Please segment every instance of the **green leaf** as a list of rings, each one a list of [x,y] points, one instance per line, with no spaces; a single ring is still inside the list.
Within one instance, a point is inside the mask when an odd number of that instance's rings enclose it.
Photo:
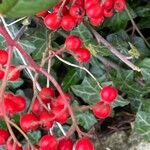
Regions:
[[[15,89],[21,86],[24,82],[21,78],[16,81],[9,81],[7,85],[10,89]]]
[[[80,85],[75,85],[71,86],[71,88],[75,95],[83,99],[84,102],[88,104],[93,104],[100,100],[99,93],[99,88],[96,82],[93,80],[86,77],[85,77],[83,81]]]
[[[130,46],[131,49],[127,52],[133,57],[131,58],[137,58],[138,59],[140,55],[139,51],[138,50],[132,43],[128,42]]]
[[[27,134],[29,138],[32,142],[33,143],[38,143],[38,142],[41,137],[41,131],[37,130],[37,131],[28,132]]]
[[[145,68],[141,68],[141,73],[146,83],[150,83],[150,69]]]
[[[114,16],[108,19],[107,18],[103,25],[103,27],[109,27],[111,30],[116,31],[120,30],[121,29],[125,29],[128,23],[128,22],[130,19],[127,14],[126,11],[122,11],[124,12],[119,13],[121,12],[117,13],[115,13]],[[129,8],[130,13],[133,18],[136,16],[136,15],[133,10]]]
[[[138,111],[138,113],[137,113],[135,122],[134,127],[135,131],[141,134],[145,139],[146,140],[149,142],[150,142],[150,113],[142,111]]]
[[[150,4],[146,5],[148,6],[142,6],[137,8],[136,11],[137,15],[141,17],[150,17]]]
[[[77,71],[74,69],[70,69],[69,71],[64,78],[62,83],[62,87],[64,90],[68,90],[72,84],[73,86],[77,81]]]
[[[82,126],[83,128],[87,130],[91,129],[92,126],[96,123],[97,123],[97,121],[93,114],[88,111],[83,112],[76,115],[78,116],[76,116],[78,125]]]
[[[46,10],[48,9],[58,2],[58,0],[36,0],[36,2],[32,0],[4,0],[6,1],[2,1],[0,5],[0,13],[10,16],[14,17],[29,16],[36,14],[38,12],[43,11],[41,10]]]
[[[145,68],[150,69],[150,58],[146,58],[142,60],[140,64],[141,67]]]
[[[117,107],[123,107],[129,104],[130,102],[126,99],[122,98],[124,97],[118,96],[117,100],[112,104],[113,109],[114,108]]]
[[[5,129],[7,129],[7,125],[6,125],[5,121],[0,119],[0,128]]]

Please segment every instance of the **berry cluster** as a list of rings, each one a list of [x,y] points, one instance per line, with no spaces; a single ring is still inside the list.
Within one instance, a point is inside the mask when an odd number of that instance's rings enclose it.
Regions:
[[[94,106],[93,104],[92,110],[94,115],[98,118],[105,118],[109,116],[111,112],[112,109],[110,103],[114,102],[116,99],[118,95],[118,93],[117,89],[112,86],[105,86],[105,88],[104,86],[100,92],[101,101],[97,102]]]
[[[43,11],[36,14],[39,17],[44,17],[44,22],[47,28],[52,29],[50,30],[55,30],[61,27],[64,30],[68,31],[72,30],[72,29],[83,21],[83,19],[87,17],[89,21],[92,25],[97,26],[101,25],[107,17],[112,17],[114,13],[114,10],[120,12],[124,10],[126,5],[126,4],[125,0],[102,0],[104,1],[96,0],[66,0],[65,3],[62,1],[61,1],[56,5],[53,7],[53,11],[49,13],[48,11]]]
[[[65,45],[68,51],[69,50],[71,53],[75,54],[75,57],[78,62],[83,63],[88,62],[90,60],[91,56],[90,52],[87,48],[83,48],[82,45],[82,40],[78,37],[74,35],[70,35],[66,38]]]
[[[2,49],[0,49],[0,80],[4,78],[2,77],[4,77],[5,73],[6,64],[8,60],[8,52]],[[16,67],[17,66],[11,65],[9,69],[8,78],[9,81],[17,81],[15,80],[19,79],[20,75],[20,71],[19,70],[15,71]]]

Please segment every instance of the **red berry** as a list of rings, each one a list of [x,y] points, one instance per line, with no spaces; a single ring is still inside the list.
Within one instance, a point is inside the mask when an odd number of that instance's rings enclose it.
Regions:
[[[6,145],[5,150],[22,150],[22,147],[19,146],[15,143],[11,141],[12,142],[7,142]]]
[[[50,114],[48,111],[44,110],[45,111],[40,112],[40,121],[44,122],[42,124],[43,128],[47,130],[52,127],[53,123],[54,114],[50,112]]]
[[[99,4],[99,0],[85,0],[84,7],[86,9],[93,5],[95,5]]]
[[[103,13],[104,17],[112,17],[113,15],[113,9],[104,9]]]
[[[90,19],[90,23],[94,26],[99,26],[104,22],[104,18],[105,17],[101,16],[97,18],[88,18]]]
[[[26,101],[24,97],[20,95],[17,95],[13,97],[13,100],[16,104],[17,112],[21,112],[21,111],[25,110],[26,106]]]
[[[53,88],[49,87],[46,87],[42,88],[42,89],[39,93],[40,98],[41,98],[44,103],[47,103],[51,101],[51,98],[55,97],[55,92]]]
[[[36,115],[40,115],[39,114],[43,109],[43,108],[38,99],[35,99],[31,108],[32,112],[36,114]]]
[[[7,140],[10,135],[8,131],[0,128],[0,145],[1,145],[5,144]]]
[[[105,88],[104,86],[100,92],[100,94],[102,101],[109,103],[113,102],[113,100],[114,102],[118,95],[118,92],[116,88],[112,86],[105,86]]]
[[[60,123],[63,124],[67,122],[69,115],[68,110],[63,110],[64,107],[60,106],[61,107],[55,107],[52,109],[52,113],[56,116],[56,119],[55,120]]]
[[[56,14],[58,13],[51,13],[47,15],[44,20],[44,25],[45,23],[46,27],[52,30],[55,30],[59,28],[60,26],[61,21],[61,17]]]
[[[65,15],[67,16],[63,16],[61,23],[61,26],[64,30],[69,31],[73,29],[76,25],[75,19],[71,16],[69,15]]]
[[[69,50],[73,51],[81,47],[82,46],[82,42],[80,38],[74,35],[71,35],[67,37],[65,43],[66,48]]]
[[[85,14],[85,10],[83,9],[84,8],[78,5],[74,5],[70,7],[70,15],[75,18],[79,19],[83,18]]]
[[[61,2],[57,4],[53,7],[53,12],[58,13],[60,9],[60,7],[62,4],[62,2]],[[68,9],[65,5],[62,9],[62,13],[61,11],[62,15],[67,15],[68,13]]]
[[[57,150],[58,142],[55,136],[51,135],[46,135],[42,137],[39,142],[40,150]]]
[[[8,59],[8,55],[7,51],[0,49],[0,63],[1,65],[5,65],[6,64]]]
[[[87,16],[90,18],[98,18],[98,17],[103,15],[103,7],[99,5],[92,5],[86,9]]]
[[[88,49],[84,48],[80,48],[76,50],[75,53],[75,54],[77,58],[76,59],[81,63],[85,63],[89,61],[91,57],[90,51]]]
[[[58,150],[72,150],[73,148],[73,143],[71,139],[63,138],[65,139],[63,139],[59,141]]]
[[[114,5],[114,9],[119,12],[121,12],[125,9],[126,5],[126,4],[125,0],[115,0]]]
[[[0,80],[3,79],[5,73],[4,72],[1,68],[0,70]]]
[[[83,139],[80,139],[76,142],[75,146],[75,150],[94,150],[94,146],[92,142],[87,138],[81,138]]]
[[[96,117],[101,119],[102,118],[107,118],[110,114],[112,109],[110,105],[101,101],[99,102],[94,105],[93,105],[92,109],[93,113]]]
[[[36,16],[39,17],[45,17],[49,14],[48,11],[49,10],[46,10],[36,13]]]
[[[112,9],[114,2],[114,0],[105,0],[103,4],[104,9]]]
[[[25,114],[21,116],[20,121],[20,125],[22,129],[26,132],[28,132],[28,131],[37,129],[39,126],[37,117],[32,114]]]
[[[8,80],[10,80],[10,81],[16,81],[17,79],[19,79],[20,76],[20,70],[16,70],[16,66],[10,66],[10,69],[9,69]],[[14,70],[16,70],[15,73]],[[14,72],[14,73],[13,72]]]

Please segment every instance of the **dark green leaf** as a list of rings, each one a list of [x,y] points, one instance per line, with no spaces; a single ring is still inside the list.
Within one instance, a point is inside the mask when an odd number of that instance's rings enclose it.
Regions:
[[[38,142],[41,137],[41,131],[37,130],[39,131],[35,131],[29,132],[27,134],[28,136],[32,142],[33,143],[38,143]]]

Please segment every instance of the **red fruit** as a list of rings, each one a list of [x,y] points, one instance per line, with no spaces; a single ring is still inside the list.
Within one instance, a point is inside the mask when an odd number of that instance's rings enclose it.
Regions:
[[[24,97],[20,95],[17,95],[13,97],[13,100],[16,104],[17,112],[23,111],[26,107],[26,101]]]
[[[76,5],[83,6],[84,2],[84,0],[76,0],[74,4]],[[75,0],[70,0],[71,5],[73,4],[71,3]]]
[[[119,12],[121,12],[125,9],[126,5],[126,4],[125,0],[115,0],[114,5],[114,9]]]
[[[16,66],[10,66],[10,69],[9,69],[8,80],[10,80],[10,81],[16,81],[17,79],[19,79],[20,76],[20,70],[16,70]],[[14,70],[16,70],[15,73]],[[14,72],[14,73],[13,72]]]
[[[104,9],[103,13],[104,17],[112,17],[113,15],[113,9]]]
[[[65,45],[68,50],[69,50],[73,51],[81,47],[82,46],[82,42],[80,38],[74,35],[70,35],[66,38]]]
[[[64,30],[69,31],[73,29],[76,25],[75,19],[71,16],[69,15],[65,15],[67,16],[63,16],[61,23],[61,26]]]
[[[88,49],[84,48],[80,48],[76,50],[75,53],[75,54],[77,58],[76,59],[81,63],[85,63],[89,61],[91,57],[90,51]]]
[[[53,122],[54,118],[53,120],[54,116],[54,114],[50,112],[50,114],[48,111],[44,110],[45,111],[40,112],[40,121],[44,122],[42,124],[43,128],[47,130],[52,127],[54,120]]]
[[[93,105],[92,109],[93,113],[96,117],[101,119],[102,118],[107,118],[110,114],[112,109],[110,105],[101,101],[99,102],[94,105]]]
[[[37,129],[39,126],[37,117],[32,114],[25,114],[21,116],[20,121],[20,126],[25,132],[29,132],[28,131]]]
[[[56,119],[55,119],[58,122],[62,124],[63,124],[67,122],[69,116],[68,110],[63,110],[64,107],[62,107],[60,106],[60,107],[55,107],[52,109],[52,112],[56,116]],[[63,110],[63,111],[62,110]]]
[[[60,140],[58,146],[58,150],[72,150],[73,148],[73,143],[71,139],[63,138],[65,139]]]
[[[8,131],[0,128],[0,145],[1,145],[5,144],[7,140],[10,135]]]
[[[69,11],[71,16],[75,18],[79,19],[83,18],[85,14],[85,10],[83,9],[84,8],[78,5],[74,5],[70,7],[70,11]]]
[[[104,9],[112,9],[114,2],[114,0],[105,0],[103,4]]]
[[[52,30],[55,30],[59,28],[61,23],[61,17],[56,14],[58,13],[51,13],[47,15],[44,19],[44,23],[46,26],[48,28]]]
[[[3,79],[5,73],[4,72],[1,68],[0,70],[0,80]]]
[[[61,2],[57,4],[53,7],[53,12],[58,13],[61,5],[62,5],[62,2]],[[65,5],[62,9],[62,13],[61,11],[62,15],[67,15],[68,13],[68,9]]]
[[[38,150],[57,150],[58,142],[55,136],[51,135],[46,135],[42,137],[39,142],[40,149]]]
[[[36,16],[39,17],[45,17],[49,14],[48,11],[49,10],[46,10],[36,13]]]
[[[104,86],[100,92],[100,94],[102,101],[109,103],[113,102],[113,100],[114,102],[118,95],[118,92],[116,88],[112,86],[105,86],[105,88]]]
[[[36,114],[36,115],[40,115],[39,114],[43,109],[43,108],[38,99],[35,99],[31,108],[32,112]]]
[[[10,92],[6,92],[4,95],[4,99],[13,99],[14,95],[14,94]]]
[[[92,142],[87,138],[81,138],[83,139],[80,139],[76,142],[75,146],[75,150],[94,150],[94,146]]]
[[[53,88],[49,87],[46,87],[42,88],[42,89],[39,93],[40,98],[41,98],[44,103],[47,103],[51,101],[51,98],[55,97],[55,92]]]
[[[0,63],[1,65],[5,65],[6,64],[8,59],[8,55],[7,51],[0,49]]]
[[[15,143],[11,141],[12,142],[7,142],[6,145],[5,150],[22,150],[22,147],[19,146]]]
[[[92,5],[86,9],[87,16],[90,18],[98,18],[98,17],[103,15],[103,7],[98,4],[99,5]]]
[[[104,22],[104,18],[105,17],[101,16],[97,18],[88,18],[90,19],[90,23],[94,26],[99,26]]]
[[[95,5],[99,4],[99,0],[85,0],[84,7],[86,9],[93,5]]]

